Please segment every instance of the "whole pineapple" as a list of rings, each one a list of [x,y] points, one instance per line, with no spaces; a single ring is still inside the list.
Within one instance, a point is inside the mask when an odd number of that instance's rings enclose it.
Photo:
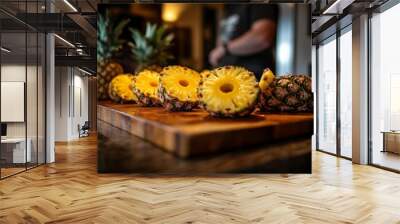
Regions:
[[[110,19],[110,15],[108,11],[107,11],[105,16],[100,14],[98,18],[97,56],[97,67],[98,89],[98,99],[104,100],[109,98],[108,93],[108,86],[111,80],[116,76],[123,73],[123,67],[119,64],[112,60],[116,53],[118,53],[122,46],[123,42],[120,37],[124,28],[130,20],[124,20],[118,23],[118,24]]]
[[[164,68],[160,74],[159,97],[162,104],[164,108],[170,111],[190,111],[195,108],[198,104],[197,89],[198,89],[201,78],[200,74],[192,69],[181,66],[169,66]]]
[[[132,89],[132,83],[134,80],[134,76],[131,74],[120,74],[113,78],[109,85],[109,91],[108,91],[110,99],[118,103],[123,103],[136,102],[137,98]]]
[[[156,106],[160,105],[160,101],[158,97],[158,90],[160,77],[159,73],[151,70],[146,69],[140,72],[134,77],[134,81],[132,85],[133,92],[134,92],[138,99],[138,103],[143,106]]]
[[[313,105],[312,82],[310,77],[305,75],[288,75],[276,77],[274,75],[270,69],[265,69],[260,80],[259,84],[261,91],[259,102],[259,106],[262,111],[271,111],[294,112],[311,112],[313,109]]]
[[[132,40],[129,44],[131,48],[133,59],[136,65],[136,72],[140,72],[144,69],[153,70],[157,72],[161,72],[162,66],[166,64],[168,60],[173,58],[172,54],[169,53],[168,50],[172,44],[172,40],[174,39],[174,34],[166,34],[166,27],[162,26],[159,27],[155,24],[147,23],[145,33],[143,34],[138,30],[134,29],[130,29],[132,35],[131,36]]]
[[[225,117],[241,117],[249,115],[254,111],[259,93],[259,89],[255,75],[246,69],[241,67],[229,66],[225,66],[213,70],[207,73],[205,73],[198,90],[198,95],[203,108],[209,112],[212,116]]]

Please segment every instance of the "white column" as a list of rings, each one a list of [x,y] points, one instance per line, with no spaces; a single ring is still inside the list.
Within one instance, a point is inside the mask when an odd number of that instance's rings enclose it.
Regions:
[[[55,49],[54,34],[47,34],[46,39],[46,47],[47,51],[46,54],[46,61],[47,65],[46,70],[46,101],[47,105],[46,110],[46,142],[47,147],[46,150],[46,163],[51,163],[55,161],[55,147],[54,143],[55,127]]]
[[[318,63],[316,58],[317,50],[315,45],[312,45],[311,53],[312,57],[312,69],[311,73],[312,77],[312,90],[314,99],[313,110],[314,118],[313,123],[313,127],[312,144],[312,150],[316,150],[316,141],[317,141],[316,137],[316,133],[317,123],[316,118],[317,106],[316,101],[317,103],[316,95],[316,91],[317,91],[316,87],[316,83],[317,77],[316,78],[317,72],[317,68],[316,63]]]
[[[354,163],[363,164],[368,164],[368,15],[361,15],[360,17],[353,19],[352,30],[353,31],[352,38],[353,53],[352,58],[353,65],[352,68],[353,77],[352,82],[352,93],[353,97],[352,104],[352,159]]]

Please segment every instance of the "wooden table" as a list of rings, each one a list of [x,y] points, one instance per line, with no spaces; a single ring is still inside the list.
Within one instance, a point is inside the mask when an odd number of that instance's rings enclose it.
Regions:
[[[31,162],[31,160],[32,152],[31,154],[32,141],[30,138],[24,139],[26,138],[10,138],[8,137],[6,138],[1,139],[2,151],[2,158],[0,159],[4,160],[5,165],[6,164],[24,164],[27,162]]]
[[[400,131],[385,131],[380,133],[384,134],[383,135],[383,148],[382,152],[390,152],[398,154],[400,154]]]
[[[152,174],[195,175],[224,174],[222,173],[311,173],[311,138],[296,138],[285,141],[248,148],[228,149],[208,155],[198,156],[191,158],[181,158],[141,138],[121,129],[100,120],[98,122],[98,160],[97,164],[98,172],[103,173],[129,173]]]

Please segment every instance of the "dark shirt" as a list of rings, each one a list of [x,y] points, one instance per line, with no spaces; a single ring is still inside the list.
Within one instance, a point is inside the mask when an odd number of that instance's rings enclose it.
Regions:
[[[254,22],[261,19],[268,19],[277,22],[279,14],[279,9],[277,5],[269,4],[232,4],[226,5],[225,12],[225,21],[228,17],[231,22],[230,24],[231,28],[222,28],[223,36],[225,41],[232,40],[239,37],[251,29]],[[242,66],[255,73],[255,74],[259,79],[263,70],[268,67],[273,71],[275,71],[275,60],[274,56],[275,40],[273,46],[255,54],[243,56],[238,56],[230,54],[225,55],[219,62],[219,66],[230,65]]]

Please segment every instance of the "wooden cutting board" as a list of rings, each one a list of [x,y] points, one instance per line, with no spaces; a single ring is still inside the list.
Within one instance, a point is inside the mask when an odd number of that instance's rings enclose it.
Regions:
[[[232,150],[238,148],[244,148],[262,144],[270,144],[279,141],[284,141],[291,138],[302,137],[311,137],[313,130],[313,114],[283,114],[255,113],[251,116],[247,118],[234,119],[214,118],[209,116],[207,112],[201,110],[197,110],[192,112],[169,112],[159,107],[142,107],[135,105],[123,105],[105,101],[98,103],[98,119],[145,139],[162,148],[181,157],[185,158],[198,155],[207,155],[214,152],[225,150]]]

